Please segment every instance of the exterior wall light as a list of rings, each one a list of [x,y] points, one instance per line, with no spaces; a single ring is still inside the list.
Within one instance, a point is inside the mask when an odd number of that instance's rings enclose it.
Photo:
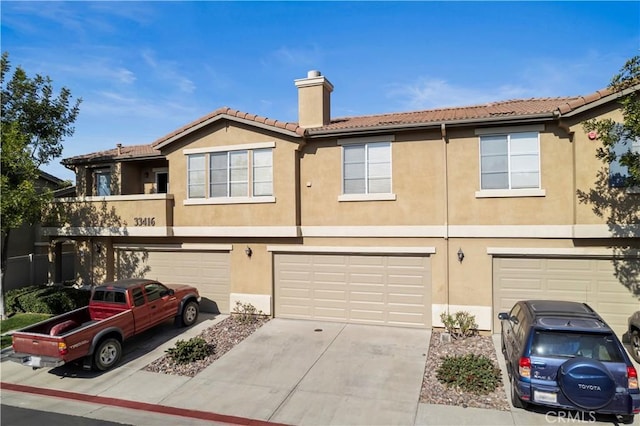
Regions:
[[[245,254],[249,257],[253,256],[252,255],[252,249],[248,246],[247,246],[244,251],[245,251]]]
[[[463,261],[465,256],[464,253],[461,248],[460,248],[457,253],[457,256],[460,263]]]

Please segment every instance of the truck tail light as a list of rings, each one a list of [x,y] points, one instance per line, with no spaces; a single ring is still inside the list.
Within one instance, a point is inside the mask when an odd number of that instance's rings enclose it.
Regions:
[[[60,355],[64,355],[68,354],[68,351],[66,343],[62,342],[59,342],[58,345],[58,350]]]
[[[638,375],[636,370],[633,366],[629,366],[627,367],[628,387],[630,389],[638,389]]]
[[[521,377],[526,378],[530,378],[531,376],[531,361],[529,357],[521,357],[519,360],[519,373]]]

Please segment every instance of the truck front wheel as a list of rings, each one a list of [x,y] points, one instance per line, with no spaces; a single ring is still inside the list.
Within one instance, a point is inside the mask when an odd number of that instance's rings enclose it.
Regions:
[[[103,371],[107,370],[117,364],[121,357],[122,351],[121,343],[116,338],[107,338],[99,344],[94,355],[94,362],[96,369]]]
[[[183,308],[181,317],[182,319],[182,325],[186,327],[193,325],[196,321],[198,316],[199,310],[198,304],[194,301],[189,301]]]

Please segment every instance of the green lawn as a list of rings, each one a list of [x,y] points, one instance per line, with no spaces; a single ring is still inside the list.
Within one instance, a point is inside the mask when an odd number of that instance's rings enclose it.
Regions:
[[[28,313],[17,313],[7,319],[0,321],[0,332],[4,333],[11,330],[19,329],[44,320],[52,316],[48,314]],[[11,336],[1,336],[1,349],[11,345]]]

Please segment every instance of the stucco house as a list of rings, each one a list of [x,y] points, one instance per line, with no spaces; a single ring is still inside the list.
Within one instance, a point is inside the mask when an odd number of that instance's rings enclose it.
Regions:
[[[497,330],[496,313],[527,297],[587,301],[621,333],[627,317],[640,306],[638,239],[640,235],[638,223],[624,223],[619,214],[625,207],[616,205],[601,215],[594,213],[595,194],[621,194],[636,202],[640,194],[603,183],[601,162],[595,156],[598,140],[583,129],[584,120],[607,117],[622,122],[619,98],[640,88],[640,84],[618,93],[603,89],[587,96],[514,100],[464,107],[341,118],[331,118],[331,82],[316,70],[295,81],[299,100],[299,121],[291,124],[224,107],[146,145],[126,146],[65,159],[62,163],[76,171],[77,197],[57,200],[54,218],[44,232],[51,241],[75,243],[77,279],[92,283],[141,275],[167,282],[182,282],[197,285],[203,297],[202,310],[229,312],[239,300],[274,316],[428,328],[442,325],[439,313],[464,310],[474,314],[481,330]]]

